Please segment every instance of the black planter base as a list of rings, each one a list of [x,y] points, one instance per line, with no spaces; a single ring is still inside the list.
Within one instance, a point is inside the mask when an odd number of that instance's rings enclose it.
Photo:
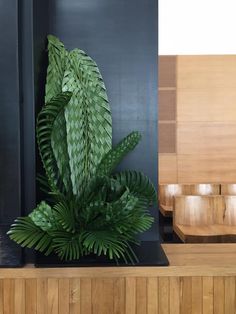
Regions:
[[[159,242],[157,241],[144,241],[138,246],[134,246],[133,249],[139,261],[133,265],[132,263],[126,264],[122,259],[118,264],[113,260],[109,260],[106,256],[102,256],[90,255],[83,257],[80,260],[67,262],[62,261],[55,255],[46,256],[40,253],[36,253],[36,259],[35,266],[38,267],[94,267],[105,266],[109,267],[118,266],[164,266],[168,266],[169,264],[168,260]]]
[[[0,268],[13,267],[21,267],[22,265],[22,250],[19,245],[10,240],[9,236],[5,233],[10,229],[10,225],[0,225]]]

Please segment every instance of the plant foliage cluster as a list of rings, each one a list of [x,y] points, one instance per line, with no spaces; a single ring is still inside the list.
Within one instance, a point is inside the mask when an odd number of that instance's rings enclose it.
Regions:
[[[156,200],[156,192],[154,186],[146,176],[140,172],[132,171],[113,172],[124,156],[136,147],[141,138],[139,132],[133,132],[126,137],[116,146],[112,148],[112,122],[109,104],[103,80],[96,63],[84,52],[79,49],[67,51],[64,46],[56,37],[48,35],[48,49],[49,63],[47,73],[45,104],[38,116],[36,131],[39,151],[45,171],[45,176],[40,176],[39,180],[43,188],[49,195],[47,202],[43,201],[26,217],[20,217],[16,219],[8,233],[11,239],[24,247],[33,248],[47,255],[53,252],[62,260],[74,260],[91,253],[99,255],[103,254],[117,261],[121,258],[126,261],[134,261],[135,257],[130,245],[135,242],[136,235],[150,228],[153,220],[148,211],[148,207]]]

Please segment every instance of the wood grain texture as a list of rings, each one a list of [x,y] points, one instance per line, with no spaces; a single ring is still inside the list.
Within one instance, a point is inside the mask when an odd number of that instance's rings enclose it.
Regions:
[[[226,87],[224,88],[204,88],[200,89],[192,88],[193,89],[185,88],[181,89],[180,87],[177,91],[177,118],[178,122],[211,122],[209,123],[218,122],[229,122],[236,121],[236,109],[235,105],[236,99],[236,92],[235,88]]]
[[[177,155],[175,154],[160,154],[159,152],[158,156],[158,160],[159,166],[158,164],[159,174],[158,172],[159,178],[159,183],[176,183],[178,182],[177,177]]]
[[[202,155],[198,154],[199,155],[178,155],[177,167],[178,169],[178,179],[179,183],[187,183],[185,182],[193,183],[205,183],[203,182],[212,183],[225,183],[232,182],[236,181],[236,162],[235,155],[226,154],[222,152],[222,153],[214,155],[210,155],[206,154]]]
[[[168,120],[176,120],[176,91],[174,90],[159,90],[158,95],[158,99],[159,107],[158,105],[159,115],[158,114],[159,121]]]
[[[147,313],[150,314],[154,314],[158,313],[159,305],[159,296],[158,298],[159,285],[158,278],[154,277],[149,277],[151,278],[147,278]]]
[[[176,153],[176,127],[175,123],[169,122],[165,123],[159,123],[158,126],[159,142],[158,151],[161,153]]]
[[[203,292],[203,314],[213,314],[214,309],[213,304],[213,296],[214,292],[213,287],[213,277],[204,277],[202,278],[203,284],[203,288],[202,286]]]
[[[169,313],[170,309],[170,303],[169,282],[169,278],[167,277],[163,277],[159,278],[158,298],[159,302],[159,314],[162,314]]]
[[[70,314],[69,303],[70,299],[69,290],[70,286],[70,282],[68,278],[61,278],[63,279],[59,279],[58,286],[58,310],[59,314]],[[88,288],[86,291],[87,291],[88,294]],[[91,300],[90,303],[91,305]],[[89,312],[87,313],[89,314]]]
[[[175,87],[176,85],[176,56],[159,56],[159,75],[158,86],[161,87]]]

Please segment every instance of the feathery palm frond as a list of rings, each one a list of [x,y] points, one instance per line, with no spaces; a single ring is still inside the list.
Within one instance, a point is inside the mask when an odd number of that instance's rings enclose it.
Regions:
[[[97,174],[98,175],[104,175],[106,176],[111,174],[111,173],[115,168],[130,151],[132,151],[139,142],[141,140],[141,136],[139,132],[132,132],[106,154],[103,158],[101,162],[98,167]]]
[[[65,112],[67,131],[67,143],[70,148],[69,151],[71,178],[74,194],[79,195],[83,192],[87,183],[95,173],[97,166],[103,157],[111,148],[111,138],[112,134],[110,110],[105,88],[101,75],[95,62],[82,51],[77,48],[69,53],[63,83],[63,91],[72,91],[73,95]]]
[[[51,143],[51,139],[54,123],[59,113],[64,110],[65,107],[68,103],[71,97],[71,93],[67,92],[66,93],[62,93],[52,98],[51,100],[42,110],[38,115],[36,132],[37,136],[38,145],[40,154],[48,180],[50,186],[53,192],[59,192],[58,185],[59,177],[59,173],[55,158],[53,152]]]

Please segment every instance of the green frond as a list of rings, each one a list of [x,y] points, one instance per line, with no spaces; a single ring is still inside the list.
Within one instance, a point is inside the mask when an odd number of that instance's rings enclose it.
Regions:
[[[149,202],[150,203],[156,203],[157,199],[157,194],[154,186],[150,179],[141,172],[133,171],[121,171],[123,172],[115,173],[113,177],[116,181],[117,181],[123,186],[127,187],[130,191],[132,193],[140,197],[142,196],[142,197],[146,198]]]
[[[81,235],[79,234],[74,234],[64,231],[60,231],[52,233],[53,239],[53,244],[52,246],[54,251],[58,256],[60,259],[65,260],[75,260],[80,258],[84,253],[84,249],[82,245]]]
[[[75,211],[73,201],[71,205],[70,202],[58,202],[53,208],[54,214],[59,224],[68,232],[75,233],[76,227],[76,222]]]
[[[141,134],[138,132],[132,132],[106,154],[99,165],[97,170],[97,174],[98,176],[102,176],[102,175],[106,176],[110,175],[115,168],[122,160],[128,153],[134,149],[141,139]]]
[[[56,227],[56,222],[54,214],[51,207],[44,201],[42,201],[29,215],[29,216],[36,226],[40,227],[43,231],[49,231]]]
[[[38,226],[36,226],[30,217],[20,217],[15,220],[7,234],[8,234],[10,238],[23,247],[32,248],[44,253],[46,255],[50,254],[52,251],[52,240],[50,236]]]
[[[49,184],[53,192],[58,191],[59,172],[58,169],[52,148],[51,140],[52,132],[54,127],[54,123],[60,112],[64,110],[65,107],[69,101],[71,97],[71,93],[67,92],[68,93],[62,93],[52,98],[50,102],[42,109],[38,116],[37,123],[36,132],[39,150],[42,161],[45,169]],[[69,190],[71,186],[66,186],[66,189]]]
[[[112,134],[110,109],[104,84],[100,73],[95,62],[82,51],[77,48],[69,53],[63,81],[63,91],[72,91],[73,95],[65,111],[67,134],[67,142],[70,162],[71,178],[73,189],[73,193],[78,196],[84,191],[87,183],[95,173],[96,169],[102,158],[111,148],[111,140]]]

